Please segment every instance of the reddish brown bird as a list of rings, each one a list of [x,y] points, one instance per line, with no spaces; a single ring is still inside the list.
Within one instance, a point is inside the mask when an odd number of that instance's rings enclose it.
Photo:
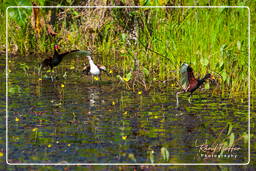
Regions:
[[[205,75],[202,79],[196,79],[194,76],[192,66],[191,68],[188,64],[184,63],[181,67],[180,71],[181,75],[181,80],[182,88],[183,90],[179,92],[176,93],[177,106],[178,108],[179,103],[178,99],[178,95],[181,93],[190,92],[189,97],[189,103],[191,103],[190,98],[192,97],[192,93],[197,89],[208,79],[214,80],[214,77],[209,73]]]

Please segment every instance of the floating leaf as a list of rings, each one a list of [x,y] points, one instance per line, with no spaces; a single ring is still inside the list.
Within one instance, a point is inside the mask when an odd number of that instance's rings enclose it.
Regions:
[[[152,149],[150,152],[150,162],[153,163],[154,163],[154,151]]]
[[[136,162],[136,159],[134,155],[135,154],[129,153],[128,158],[132,160],[134,162]]]
[[[161,149],[161,154],[164,160],[165,161],[169,161],[169,150],[168,152],[167,148],[163,147]]]

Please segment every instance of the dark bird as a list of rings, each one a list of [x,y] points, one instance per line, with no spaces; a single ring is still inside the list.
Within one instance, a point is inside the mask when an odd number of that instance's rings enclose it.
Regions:
[[[181,80],[182,88],[183,90],[176,93],[177,106],[178,108],[179,103],[178,99],[178,95],[181,93],[190,92],[189,97],[189,103],[191,103],[190,98],[192,97],[192,93],[197,89],[208,79],[214,80],[214,77],[209,73],[204,76],[205,77],[201,79],[197,79],[194,77],[193,70],[189,65],[184,63],[181,67],[180,71],[181,75]]]
[[[89,61],[89,65],[85,66],[83,69],[83,73],[85,73],[87,75],[91,74],[93,76],[99,76],[101,80],[100,74],[101,75],[102,72],[105,72],[108,76],[108,73],[105,66],[101,65],[96,65],[92,59],[91,56],[88,55],[87,57]]]
[[[74,50],[70,51],[60,54],[59,53],[59,47],[58,45],[54,45],[54,53],[53,57],[46,58],[42,63],[42,67],[50,67],[52,71],[52,69],[56,66],[59,65],[65,56],[74,52],[77,52],[81,50]]]

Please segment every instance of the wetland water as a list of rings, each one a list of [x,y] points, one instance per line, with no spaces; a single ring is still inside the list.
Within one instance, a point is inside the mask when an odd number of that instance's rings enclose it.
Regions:
[[[235,101],[226,97],[220,97],[197,91],[192,98],[192,104],[188,104],[187,95],[180,95],[180,109],[176,109],[176,101],[175,94],[178,89],[168,89],[164,92],[152,91],[140,95],[123,89],[117,86],[117,80],[104,76],[99,84],[91,81],[91,77],[83,75],[75,69],[71,70],[69,65],[65,62],[55,69],[55,73],[60,78],[53,80],[39,76],[34,67],[37,63],[30,63],[31,59],[23,57],[21,62],[15,58],[10,58],[9,66],[8,131],[8,158],[10,163],[94,163],[213,163],[246,163],[248,158],[247,143],[240,137],[247,132],[248,116],[248,102],[247,97],[240,97]],[[231,144],[235,141],[232,151],[223,151],[219,144]],[[1,100],[5,100],[5,85],[1,83]],[[203,145],[217,149],[215,153],[211,153],[209,148],[199,148]],[[66,80],[62,77],[67,72]],[[5,68],[1,66],[2,74]],[[6,60],[2,56],[1,61]],[[212,156],[217,153],[220,156]],[[43,71],[45,75],[50,74]],[[204,155],[209,155],[207,159]],[[24,64],[28,65],[27,69]],[[5,106],[0,109],[4,110]]]

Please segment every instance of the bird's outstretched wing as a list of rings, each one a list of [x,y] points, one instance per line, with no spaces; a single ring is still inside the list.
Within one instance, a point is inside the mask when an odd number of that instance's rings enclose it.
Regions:
[[[189,84],[188,71],[189,65],[185,63],[183,64],[182,65],[180,69],[181,79],[181,85],[184,91],[185,90],[188,88]]]
[[[60,54],[62,57],[67,56],[65,55],[79,56],[84,56],[91,55],[91,52],[90,51],[80,50],[74,50],[70,51]]]

